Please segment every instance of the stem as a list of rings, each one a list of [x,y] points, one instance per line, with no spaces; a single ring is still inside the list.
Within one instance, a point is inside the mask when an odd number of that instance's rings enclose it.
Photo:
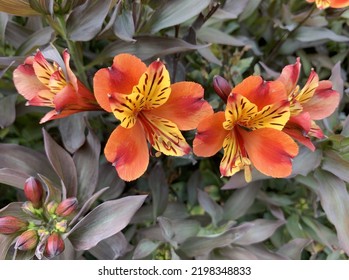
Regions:
[[[74,61],[75,67],[77,71],[77,75],[84,85],[87,86],[89,85],[87,79],[86,73],[85,72],[85,68],[83,64],[82,57],[76,43],[68,38],[67,36],[65,20],[63,17],[59,16],[58,15],[57,20],[59,27],[60,28],[56,28],[56,30],[66,42],[73,61]]]
[[[316,7],[317,6],[313,5],[308,14],[304,17],[302,21],[299,22],[295,28],[291,31],[287,33],[284,33],[282,37],[276,42],[276,44],[268,58],[267,58],[265,62],[267,63],[272,60],[273,60],[278,51],[289,37],[291,37],[306,21],[310,18],[314,11],[315,11]]]

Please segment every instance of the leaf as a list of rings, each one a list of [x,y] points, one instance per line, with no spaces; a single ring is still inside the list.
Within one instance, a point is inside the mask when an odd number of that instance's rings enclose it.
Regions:
[[[166,176],[162,166],[160,164],[156,164],[151,171],[149,175],[148,182],[148,184],[151,190],[152,195],[153,215],[153,220],[155,221],[158,216],[162,215],[165,210],[167,206],[169,190],[169,188]]]
[[[250,222],[246,222],[234,228],[232,228],[230,232],[234,234],[234,244],[241,245],[249,245],[253,244],[258,243],[267,239],[272,236],[276,229],[277,229],[285,223],[284,221],[276,220],[257,219]]]
[[[189,178],[187,183],[188,201],[190,204],[191,205],[195,205],[197,201],[197,189],[203,189],[204,185],[203,178],[201,173],[200,170],[197,170],[193,172]]]
[[[1,168],[0,171],[0,183],[5,184],[16,187],[16,188],[23,189],[25,181],[31,176],[23,172],[18,171],[13,169],[7,168]]]
[[[66,23],[68,36],[70,40],[77,41],[88,41],[93,39],[98,33],[101,29],[104,21],[108,13],[112,0],[98,1],[87,0],[86,2],[79,6],[74,9],[68,18]]]
[[[342,158],[339,154],[334,151],[330,150],[329,150],[325,152],[325,156],[323,162],[322,169],[330,172],[346,182],[349,182],[349,171],[348,173],[349,167],[349,162]]]
[[[77,177],[76,168],[73,160],[69,154],[60,146],[58,145],[46,131],[45,129],[42,129],[46,154],[52,166],[61,180],[67,192],[67,197],[73,197],[77,195]]]
[[[132,259],[136,259],[137,260],[142,259],[146,257],[156,250],[161,244],[162,243],[158,241],[154,241],[147,239],[143,239],[139,241],[134,251]]]
[[[198,49],[198,51],[202,57],[203,56],[208,62],[214,63],[220,66],[222,66],[222,62],[215,56],[209,47],[205,47],[207,48]]]
[[[104,62],[106,58],[111,58],[118,54],[125,53],[129,53],[137,56],[142,60],[148,60],[146,59],[156,58],[175,53],[179,53],[194,50],[196,50],[200,48],[207,47],[207,45],[196,45],[190,44],[180,39],[176,38],[169,38],[153,36],[138,36],[133,38],[135,38],[136,42],[130,44],[129,42],[121,41],[116,41],[107,45],[103,50],[99,56],[93,61],[93,64],[98,64]]]
[[[239,218],[246,214],[247,211],[253,203],[261,186],[261,182],[253,182],[247,187],[241,189],[235,190],[225,203],[223,209],[224,216],[224,220],[234,220]]]
[[[177,244],[173,239],[175,235],[174,229],[173,227],[170,219],[163,217],[158,217],[157,220],[161,230],[162,234],[162,235],[166,241],[170,243],[172,246],[176,247],[177,245]]]
[[[238,173],[231,177],[225,184],[222,188],[222,190],[235,189],[244,188],[244,187],[248,188],[249,184],[250,183],[247,183],[245,179],[244,172],[238,172]],[[254,167],[252,170],[252,181],[251,183],[255,181],[268,179],[271,178],[261,173],[257,170]]]
[[[144,194],[139,196],[130,196],[116,200],[108,201],[101,204],[94,209],[75,225],[67,234],[67,236],[76,250],[87,250],[95,246],[99,242],[119,232],[128,225],[132,217],[143,203],[146,197]]]
[[[8,14],[4,12],[0,12],[0,41],[3,46],[5,43],[5,33],[7,24],[9,19],[9,15]]]
[[[89,250],[89,252],[93,255],[99,260],[113,260],[117,259],[125,254],[130,251],[132,247],[128,242],[125,237],[120,231],[119,233],[118,233],[107,238],[98,243],[97,245]]]
[[[319,195],[321,204],[326,214],[329,221],[334,225],[336,229],[340,247],[349,255],[349,195],[345,183],[337,177],[331,174],[324,171],[317,170],[314,177],[318,180],[318,185],[313,190]]]
[[[71,153],[75,153],[84,143],[86,138],[84,132],[85,132],[86,124],[84,118],[82,114],[74,114],[66,118],[59,119],[59,129],[65,149]]]
[[[28,148],[24,147],[14,144],[0,144],[0,168],[9,168],[21,172],[26,173],[31,176],[35,176],[39,173],[44,175],[52,180],[59,182],[58,178],[56,174],[53,170],[48,160],[43,154]]]
[[[16,115],[16,110],[15,108],[17,96],[15,95],[9,95],[0,99],[0,129],[3,129],[9,126],[15,121]]]
[[[247,246],[243,247],[246,249],[257,257],[258,259],[263,260],[281,260],[288,259],[276,253],[272,252],[266,248],[267,247],[262,244],[254,244],[256,245]]]
[[[277,250],[277,253],[293,260],[300,260],[301,258],[301,254],[304,248],[310,244],[311,242],[311,240],[298,238],[299,239],[294,239],[285,244]]]
[[[312,27],[302,26],[296,31],[295,35],[295,39],[301,42],[311,42],[323,40],[326,41],[342,42],[346,42],[349,41],[349,37],[344,36],[336,34],[331,30],[326,28],[320,27]]]
[[[52,0],[29,0],[30,6],[32,8],[35,10],[40,12],[40,13],[53,15],[54,11],[54,1]]]
[[[94,192],[96,188],[98,179],[99,167],[99,161],[101,146],[98,138],[90,128],[85,143],[74,155],[73,160],[75,164],[77,170],[78,180],[78,192],[77,196],[78,200],[82,203],[86,201]]]
[[[24,221],[28,220],[32,220],[32,217],[31,217],[22,210],[22,208],[23,202],[14,202],[10,203],[1,209],[0,210],[0,217],[9,216],[13,216],[18,218]],[[0,235],[1,237],[1,233]]]
[[[215,28],[209,27],[202,27],[201,29],[197,31],[197,38],[205,42],[235,46],[245,46],[245,42],[242,41],[230,35]]]
[[[147,25],[150,27],[151,33],[155,33],[161,29],[180,24],[188,20],[197,15],[209,5],[211,1],[209,0],[193,0],[189,1],[185,0],[173,0],[171,1],[166,1],[160,8],[156,9],[150,20]]]
[[[292,165],[292,176],[298,175],[299,174],[305,176],[307,176],[310,172],[314,170],[320,165],[322,158],[322,151],[319,149],[313,152],[309,150],[309,149],[305,147],[301,147],[298,154],[294,159]]]
[[[122,40],[129,42],[134,42],[133,36],[135,32],[135,28],[133,18],[132,12],[130,10],[124,9],[121,0],[117,5],[118,12],[119,12],[117,16],[113,25],[113,31],[116,36]]]
[[[237,1],[233,0],[226,0],[223,7],[217,10],[213,15],[214,18],[217,18],[221,20],[231,19],[235,19],[243,12],[249,1],[250,0],[241,0]]]
[[[5,260],[10,247],[11,247],[11,245],[14,241],[17,236],[17,235],[14,234],[10,235],[6,235],[0,234],[0,260]]]
[[[260,4],[262,0],[249,0],[247,5],[245,7],[243,11],[239,16],[239,20],[240,22],[244,20],[249,18],[255,11],[260,5]]]
[[[235,246],[229,246],[219,249],[219,254],[223,256],[225,259],[238,260],[256,260],[258,259],[257,256],[252,253],[243,247]]]
[[[19,55],[26,55],[30,53],[39,47],[40,47],[49,43],[54,33],[54,30],[50,27],[46,27],[44,28],[39,30],[32,34],[28,37],[26,39],[17,49],[16,54]]]
[[[55,186],[51,181],[51,180],[40,174],[38,174],[40,179],[41,179],[44,184],[44,187],[46,187],[47,194],[45,200],[45,204],[46,204],[52,201],[59,202],[62,200],[62,192],[57,188]]]
[[[199,203],[204,210],[211,216],[212,222],[214,226],[217,226],[220,221],[222,220],[223,216],[223,208],[219,205],[205,192],[199,189],[198,190],[198,199]]]

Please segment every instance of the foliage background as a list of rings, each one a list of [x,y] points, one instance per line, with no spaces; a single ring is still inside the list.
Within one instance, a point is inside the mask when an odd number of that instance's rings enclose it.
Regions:
[[[9,14],[9,1],[0,1],[0,30],[0,183],[0,209],[15,201],[24,201],[21,186],[25,174],[34,176],[45,175],[60,189],[62,183],[74,177],[77,183],[77,194],[79,201],[86,202],[98,191],[110,187],[93,200],[92,209],[107,201],[143,194],[147,195],[145,202],[122,231],[115,229],[112,235],[100,239],[90,248],[70,245],[59,258],[116,259],[348,259],[349,251],[349,150],[348,85],[349,57],[349,9],[327,9],[322,11],[305,1],[257,0],[230,0],[222,1],[200,0],[163,0],[47,1],[31,0],[20,12],[18,3],[16,15]],[[115,171],[105,160],[102,152],[106,141],[116,125],[114,117],[102,112],[81,113],[39,126],[39,121],[46,109],[39,107],[25,107],[25,101],[15,90],[12,79],[12,71],[39,47],[49,57],[54,47],[60,52],[69,47],[75,74],[92,90],[92,76],[99,68],[110,66],[114,55],[125,52],[134,54],[148,63],[160,56],[170,71],[172,81],[191,80],[202,84],[205,89],[205,97],[216,110],[224,106],[212,89],[212,78],[218,73],[234,85],[251,74],[260,74],[266,79],[275,79],[285,65],[294,63],[297,57],[302,58],[302,85],[313,67],[322,79],[330,79],[334,87],[341,95],[341,103],[337,111],[319,124],[325,131],[327,138],[316,143],[317,150],[312,152],[303,147],[294,162],[292,177],[285,179],[271,179],[255,173],[253,182],[246,184],[241,173],[229,178],[221,178],[218,169],[221,153],[209,159],[196,158],[192,159],[168,157],[152,158],[147,173],[136,181],[126,183],[119,179]],[[192,131],[185,134],[190,143],[196,133]],[[122,216],[107,227],[117,228]],[[57,164],[67,165],[57,173]],[[8,169],[17,171],[16,175],[9,176]]]

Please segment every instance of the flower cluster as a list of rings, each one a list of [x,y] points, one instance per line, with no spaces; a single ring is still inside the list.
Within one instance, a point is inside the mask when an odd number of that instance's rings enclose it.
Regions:
[[[65,70],[56,63],[49,64],[39,51],[36,55],[28,59],[14,71],[14,81],[19,93],[25,97],[30,105],[47,106],[55,108],[43,118],[41,122],[66,116],[81,111],[102,109],[113,114],[120,123],[111,134],[106,144],[104,151],[106,158],[115,168],[121,178],[126,181],[137,180],[146,170],[149,163],[149,154],[175,156],[183,156],[191,153],[191,149],[181,131],[197,129],[197,133],[193,143],[193,153],[198,156],[209,157],[223,149],[220,171],[222,176],[231,176],[243,169],[246,181],[251,181],[251,171],[252,167],[269,176],[280,178],[289,176],[292,171],[292,160],[298,153],[298,147],[294,139],[314,151],[315,147],[309,137],[323,138],[324,134],[315,121],[328,117],[339,104],[339,93],[333,90],[331,81],[321,81],[313,69],[304,87],[298,85],[301,65],[299,57],[295,64],[286,66],[276,81],[265,81],[259,76],[250,76],[232,88],[226,80],[219,76],[214,79],[214,89],[226,104],[225,111],[214,113],[209,103],[203,99],[205,90],[199,83],[183,81],[171,84],[169,73],[164,63],[157,59],[148,66],[138,58],[129,54],[122,54],[115,56],[111,67],[98,70],[93,79],[94,95],[77,79],[70,69],[68,52],[64,51]]]
[[[69,222],[72,218],[77,208],[77,199],[73,197],[65,199],[61,201],[46,201],[44,194],[44,189],[40,181],[33,177],[31,177],[26,180],[24,187],[24,193],[27,201],[22,204],[22,213],[18,213],[11,215],[0,217],[0,234],[12,235],[16,238],[14,250],[31,251],[40,259],[44,256],[49,259],[57,256],[63,252],[65,248],[64,241],[62,235],[67,232]]]

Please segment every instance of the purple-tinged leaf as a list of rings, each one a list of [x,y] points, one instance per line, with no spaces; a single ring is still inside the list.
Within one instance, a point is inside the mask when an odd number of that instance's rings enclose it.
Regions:
[[[54,1],[52,0],[29,0],[30,7],[35,10],[41,13],[46,14],[53,15],[54,11]]]
[[[244,188],[236,190],[233,193],[228,199],[224,205],[223,210],[224,216],[224,220],[233,220],[237,219],[246,214],[248,210],[253,203],[261,186],[261,182],[253,182]]]
[[[161,57],[172,54],[195,50],[209,46],[207,45],[194,45],[186,42],[178,38],[173,38],[169,37],[167,38],[155,36],[136,36],[136,42],[130,44],[129,42],[121,41],[116,41],[107,45],[105,49],[101,53],[93,62],[93,64],[97,64],[102,63],[107,58],[111,58],[118,54],[123,53],[130,53],[138,57],[143,60],[151,59]]]
[[[249,187],[249,183],[247,183],[245,179],[244,172],[239,172],[233,175],[229,180],[222,188],[222,190],[237,189],[245,187],[247,188]],[[261,173],[254,168],[252,170],[252,182],[250,183],[261,180],[269,179],[271,178]]]
[[[281,260],[290,259],[276,253],[272,252],[266,248],[263,244],[254,244],[256,245],[246,246],[244,248],[256,256],[258,259],[263,260]]]
[[[225,259],[236,260],[256,260],[258,259],[257,256],[252,253],[243,247],[237,246],[229,246],[219,249],[219,254],[223,256],[224,256]]]
[[[292,174],[291,176],[301,175],[306,176],[312,171],[316,169],[320,164],[322,159],[322,151],[319,149],[313,152],[309,150],[309,149],[305,147],[301,147],[299,151],[299,154],[294,158],[292,166]]]
[[[82,114],[73,114],[67,118],[63,118],[59,120],[59,129],[65,149],[72,154],[76,152],[85,142],[85,133],[86,124],[84,118]]]
[[[162,235],[166,241],[170,243],[173,247],[177,247],[177,243],[173,240],[175,235],[174,229],[173,227],[170,219],[163,217],[158,217],[157,220],[161,230],[162,234]]]
[[[128,225],[132,217],[135,213],[142,205],[146,197],[144,194],[139,196],[130,196],[116,200],[108,201],[101,204],[95,208],[74,226],[67,234],[67,236],[76,250],[87,250],[95,246],[98,242],[119,232]]]
[[[24,184],[26,180],[27,179],[31,176],[26,173],[22,172],[13,169],[7,168],[3,168],[1,169],[0,170],[0,183],[9,185],[17,188],[22,189],[24,188]]]
[[[341,133],[341,135],[345,137],[349,137],[349,115],[348,115],[345,120],[343,126]]]
[[[240,22],[250,17],[255,11],[259,7],[262,0],[249,0],[247,4],[244,8],[243,12],[239,15],[239,20]]]
[[[39,47],[48,44],[51,40],[54,33],[54,30],[50,27],[46,27],[40,30],[39,30],[27,37],[25,41],[19,47],[16,52],[17,55],[26,55],[37,49]]]
[[[214,63],[220,66],[222,66],[222,62],[215,56],[209,47],[204,48],[198,49],[198,53],[209,62]]]
[[[22,202],[13,202],[9,204],[1,209],[0,210],[0,217],[9,216],[13,216],[18,218],[24,221],[28,220],[33,218],[31,217],[23,211],[22,212],[22,208],[21,208],[23,204]]]
[[[117,4],[118,13],[113,26],[113,31],[116,36],[122,40],[129,42],[134,42],[133,36],[135,32],[135,27],[133,19],[132,11],[123,8],[123,5],[121,1]]]
[[[292,205],[293,203],[292,199],[288,196],[287,195],[277,194],[267,193],[263,191],[259,191],[258,195],[257,196],[258,199],[268,204],[276,206],[283,206]]]
[[[156,250],[161,244],[161,242],[159,241],[154,241],[146,239],[143,239],[138,242],[137,246],[134,251],[132,259],[138,260],[146,257]]]
[[[125,237],[120,231],[119,233],[118,233],[107,238],[101,241],[94,247],[89,250],[89,252],[93,255],[99,260],[115,260],[124,255],[132,249],[132,247],[128,242]]]
[[[315,177],[318,183],[317,186],[311,186],[312,190],[316,192],[319,196],[322,207],[326,214],[329,221],[334,225],[336,229],[340,247],[349,255],[349,195],[347,190],[346,185],[342,180],[332,174],[325,171],[316,170]]]
[[[250,0],[241,0],[237,1],[233,0],[227,0],[222,8],[220,8],[214,13],[213,18],[216,18],[220,20],[235,19],[243,12],[245,8],[249,1]]]
[[[108,162],[101,164],[99,167],[99,173],[97,186],[97,190],[99,190],[108,187],[108,190],[105,191],[101,197],[101,199],[106,200],[115,199],[119,197],[122,193],[125,187],[125,181],[122,180],[115,171],[115,168],[109,163]]]
[[[53,184],[51,180],[44,176],[40,174],[38,174],[39,177],[44,184],[44,188],[46,188],[47,193],[44,204],[50,203],[51,201],[60,202],[62,198],[62,192]]]
[[[197,202],[197,189],[202,189],[204,188],[204,184],[202,175],[200,171],[201,170],[195,170],[191,175],[187,183],[188,203],[189,201],[190,205],[195,205]]]
[[[10,247],[11,247],[11,245],[17,236],[16,234],[8,235],[4,235],[0,234],[0,260],[5,260]]]
[[[155,33],[160,30],[168,27],[177,25],[182,23],[197,15],[209,5],[211,1],[209,0],[193,0],[189,1],[185,0],[174,0],[165,2],[158,10],[157,8],[146,26],[150,26],[151,33]]]
[[[323,40],[324,41],[344,42],[348,42],[349,41],[349,37],[337,34],[331,30],[323,27],[314,27],[302,26],[296,31],[295,36],[296,40],[300,41],[301,42],[314,42]]]
[[[51,166],[45,155],[43,154],[28,148],[14,144],[0,144],[0,168],[9,168],[21,172],[26,173],[31,176],[35,176],[39,173],[44,175],[54,181],[60,182],[58,178]]]
[[[74,225],[79,219],[81,217],[88,212],[88,211],[93,204],[107,189],[108,188],[104,188],[95,193],[90,197],[87,200],[83,205],[78,213],[78,215],[77,213],[69,224],[69,226]]]
[[[330,150],[329,150],[325,152],[325,156],[323,162],[322,169],[330,172],[346,182],[349,182],[349,162],[342,158],[339,154],[334,151]]]
[[[150,188],[152,194],[153,216],[153,220],[155,221],[158,216],[162,215],[165,210],[167,206],[169,190],[169,188],[166,176],[162,166],[160,164],[156,164],[150,172],[148,180],[148,184]]]
[[[74,155],[73,159],[78,172],[77,171],[78,179],[78,183],[79,187],[77,197],[80,203],[85,202],[94,192],[96,188],[98,179],[99,167],[99,161],[101,146],[98,138],[90,128],[84,144]]]
[[[309,245],[312,241],[308,239],[304,239],[298,238],[299,239],[294,239],[285,244],[277,250],[277,253],[293,260],[300,260],[301,258],[301,254],[304,248]]]
[[[6,41],[12,46],[16,48],[19,48],[26,40],[32,33],[32,31],[31,30],[26,28],[19,24],[12,21],[9,21],[7,24],[5,33]],[[21,62],[23,63],[23,59]]]
[[[206,192],[199,189],[198,190],[198,201],[201,206],[210,216],[212,220],[213,226],[217,226],[220,221],[222,220],[223,216],[223,208],[214,201]]]
[[[66,191],[66,197],[73,197],[77,195],[77,174],[73,159],[64,149],[55,142],[51,136],[47,133],[45,129],[42,129],[43,133],[45,149],[48,158],[52,166],[61,180]]]
[[[241,245],[249,245],[261,242],[271,237],[276,230],[285,223],[284,221],[274,220],[257,219],[250,222],[246,222],[236,227],[231,229],[230,231],[234,236],[234,244]]]
[[[197,37],[202,41],[210,43],[214,43],[233,46],[245,46],[245,42],[234,37],[226,33],[215,28],[209,27],[202,27],[197,33]]]
[[[332,83],[332,88],[340,94],[341,100],[343,96],[344,86],[344,81],[341,74],[342,72],[340,61],[334,65],[334,66],[331,71],[331,75],[329,79]]]
[[[279,220],[283,220],[284,222],[285,218],[284,213],[281,207],[280,207],[273,205],[269,205],[268,208],[272,215]]]
[[[65,247],[64,251],[59,255],[51,259],[54,260],[72,260],[79,259],[77,255],[77,253],[68,238],[64,240]]]
[[[101,29],[104,21],[108,13],[112,0],[98,1],[87,0],[86,2],[79,6],[75,8],[69,16],[66,24],[67,28],[67,32],[70,39],[74,41],[88,41],[94,38],[98,33]]]
[[[9,15],[8,14],[4,12],[0,12],[0,41],[2,45],[5,44],[5,33],[7,24],[9,19]],[[1,75],[0,77],[1,79]]]
[[[16,109],[15,104],[16,106],[17,95],[9,95],[0,99],[0,130],[9,126],[15,121],[16,115]]]

